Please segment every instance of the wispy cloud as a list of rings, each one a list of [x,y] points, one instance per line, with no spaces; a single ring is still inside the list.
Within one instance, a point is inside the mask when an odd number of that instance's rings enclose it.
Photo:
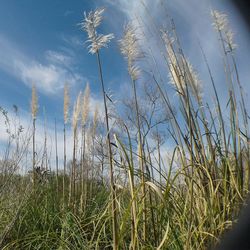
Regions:
[[[64,16],[67,17],[73,14],[75,12],[71,10],[68,10],[64,12]]]
[[[166,52],[160,37],[160,29],[166,29],[171,31],[172,27],[172,18],[174,20],[179,38],[185,54],[194,67],[200,74],[204,90],[208,93],[207,98],[211,99],[209,94],[213,94],[210,81],[204,61],[199,46],[199,42],[205,52],[212,71],[219,90],[223,91],[224,85],[221,83],[225,82],[223,71],[223,62],[221,58],[219,43],[217,35],[212,26],[212,19],[210,15],[211,5],[210,1],[190,0],[188,3],[182,0],[168,1],[156,0],[152,6],[151,0],[144,0],[140,1],[134,0],[119,0],[115,1],[109,0],[102,0],[123,13],[126,19],[130,20],[135,27],[138,34],[142,37],[139,41],[142,48],[148,56],[144,61],[148,60],[145,68],[149,67],[150,72],[153,71],[158,76],[160,71],[164,79],[168,79],[166,67],[163,56]],[[230,13],[230,23],[237,23],[237,21],[232,13]],[[151,54],[155,57],[156,65],[151,57]]]
[[[64,34],[61,36],[62,40],[67,44],[65,45],[68,45],[74,48],[78,48],[82,47],[84,43],[83,42],[78,36],[68,36]]]
[[[35,83],[37,89],[45,94],[55,94],[59,90],[63,88],[65,82],[73,86],[83,81],[84,77],[70,69],[72,58],[66,54],[54,51],[49,51],[45,52],[45,62],[42,63],[25,54],[14,44],[5,37],[0,36],[0,45],[1,49],[0,54],[0,69],[15,77],[26,85],[30,86]]]
[[[15,62],[16,73],[18,77],[20,77],[23,82],[29,86],[33,84],[40,90],[48,94],[55,94],[59,90],[63,88],[65,82],[69,83],[73,85],[82,80],[81,76],[67,72],[66,70],[58,66],[52,64],[48,65],[43,65],[37,62],[26,63],[19,61]]]
[[[56,51],[49,50],[45,52],[45,56],[47,60],[51,63],[68,66],[71,66],[73,62],[73,58],[71,56],[67,55],[64,53]]]

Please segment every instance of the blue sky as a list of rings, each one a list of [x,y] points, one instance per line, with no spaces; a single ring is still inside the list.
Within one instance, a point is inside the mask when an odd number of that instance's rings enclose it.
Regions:
[[[82,20],[84,11],[88,11],[97,7],[106,7],[105,19],[99,31],[103,33],[114,33],[116,38],[111,42],[108,49],[103,49],[101,53],[103,64],[106,87],[116,94],[116,98],[124,97],[129,92],[129,88],[126,65],[119,53],[117,41],[121,36],[123,26],[127,20],[134,19],[136,15],[141,17],[145,26],[150,26],[148,13],[139,0],[98,0],[94,1],[86,0],[45,0],[41,1],[25,0],[1,0],[0,17],[0,105],[10,110],[13,104],[17,105],[20,109],[24,125],[29,124],[29,113],[30,107],[31,85],[35,84],[38,91],[40,111],[38,117],[42,124],[43,114],[42,110],[45,106],[47,117],[48,127],[53,127],[54,117],[58,119],[60,128],[63,116],[63,87],[66,81],[70,85],[71,99],[75,98],[79,90],[83,90],[87,81],[89,81],[92,94],[91,102],[93,107],[97,105],[102,105],[95,56],[89,55],[84,43],[86,36],[79,28],[78,23]],[[174,19],[186,55],[200,74],[200,78],[204,81],[204,96],[209,100],[212,92],[206,69],[197,45],[199,39],[206,53],[214,75],[222,100],[224,93],[225,85],[221,84],[223,80],[221,58],[218,52],[218,43],[216,35],[211,26],[210,10],[211,6],[224,12],[228,13],[230,24],[235,34],[235,38],[238,48],[236,55],[240,70],[242,83],[247,93],[250,89],[248,82],[248,76],[250,61],[249,50],[250,52],[249,35],[239,14],[227,1],[209,1],[191,0],[187,1],[179,0],[166,1],[167,11]],[[159,25],[164,25],[166,12],[161,5],[162,0],[144,0],[150,13]],[[148,34],[146,41],[142,41],[142,46],[150,46],[156,50],[157,42]],[[160,55],[156,53],[156,58]]]

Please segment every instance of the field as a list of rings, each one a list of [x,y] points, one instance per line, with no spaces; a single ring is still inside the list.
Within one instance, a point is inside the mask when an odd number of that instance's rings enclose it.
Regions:
[[[221,101],[214,76],[201,43],[199,48],[207,73],[213,96],[209,102],[204,98],[203,83],[185,53],[173,20],[171,28],[167,30],[156,26],[152,16],[152,25],[159,35],[159,42],[165,50],[157,52],[163,56],[159,66],[150,48],[146,49],[140,45],[145,36],[139,32],[132,21],[124,26],[123,36],[119,39],[114,38],[113,34],[99,34],[99,26],[105,26],[105,9],[99,8],[85,14],[79,26],[87,36],[88,51],[96,60],[96,66],[103,103],[92,112],[90,107],[91,85],[86,84],[85,90],[79,93],[76,100],[72,100],[68,83],[64,87],[64,103],[60,116],[64,118],[63,127],[55,123],[53,139],[54,155],[50,155],[46,133],[46,125],[44,121],[44,141],[42,145],[37,143],[38,123],[39,102],[36,86],[32,86],[30,115],[32,119],[28,133],[18,120],[19,114],[18,107],[14,107],[14,117],[9,117],[9,113],[1,106],[0,125],[5,127],[7,137],[0,163],[0,249],[42,249],[74,250],[81,249],[209,249],[219,244],[222,235],[229,230],[237,220],[240,210],[244,204],[249,191],[250,165],[249,130],[249,116],[246,106],[246,96],[241,82],[236,58],[237,50],[227,15],[215,10],[211,10],[211,23],[218,38],[223,66],[221,70],[226,79],[223,83],[226,100],[226,107]],[[107,90],[105,78],[107,60],[103,51],[115,39],[128,68],[120,69],[127,72],[130,79],[131,100],[116,102]],[[63,147],[61,152],[58,148],[58,133],[63,136]],[[157,73],[146,66],[146,60],[161,70]],[[169,90],[174,91],[175,101],[174,105]],[[161,75],[163,67],[168,74],[167,78]],[[146,74],[150,76],[150,80],[143,84]],[[126,115],[118,115],[121,109],[126,110]]]

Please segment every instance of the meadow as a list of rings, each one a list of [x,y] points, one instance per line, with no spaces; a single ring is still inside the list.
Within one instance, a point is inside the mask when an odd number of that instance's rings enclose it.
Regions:
[[[0,164],[0,249],[56,249],[60,250],[95,249],[210,249],[219,244],[222,235],[236,223],[249,191],[250,165],[249,130],[249,117],[246,105],[246,97],[240,78],[235,54],[237,50],[227,15],[215,10],[211,11],[211,22],[217,35],[226,82],[221,83],[215,82],[211,68],[201,44],[199,48],[209,76],[213,97],[210,103],[205,100],[201,81],[198,74],[186,56],[173,21],[170,31],[156,26],[164,50],[161,62],[168,73],[168,78],[161,77],[161,72],[148,71],[151,80],[144,85],[137,83],[143,81],[145,57],[154,64],[156,59],[140,46],[143,35],[138,33],[132,22],[125,25],[122,39],[114,38],[113,34],[102,34],[98,32],[99,25],[105,25],[104,9],[100,8],[85,14],[84,19],[79,25],[88,37],[87,44],[89,53],[96,57],[96,64],[103,101],[103,107],[97,107],[94,113],[90,114],[91,83],[72,101],[70,97],[71,88],[65,83],[64,92],[64,104],[61,115],[64,119],[63,130],[63,155],[59,155],[57,148],[58,129],[55,123],[54,137],[55,155],[51,156],[46,143],[46,128],[44,144],[38,151],[37,140],[37,114],[40,113],[36,87],[32,86],[31,99],[31,128],[27,134],[17,119],[11,119],[7,111],[1,106],[1,125],[6,127],[7,140]],[[131,100],[122,104],[127,111],[127,116],[120,116],[116,110],[118,105],[109,94],[106,88],[104,67],[106,60],[102,52],[112,39],[116,39],[127,66],[126,70],[130,78]],[[226,108],[222,105],[217,89],[217,84],[223,84],[227,101]],[[174,90],[178,103],[173,105],[167,88]],[[164,149],[170,137],[172,142],[166,155]],[[15,107],[16,118],[18,117],[18,107]]]

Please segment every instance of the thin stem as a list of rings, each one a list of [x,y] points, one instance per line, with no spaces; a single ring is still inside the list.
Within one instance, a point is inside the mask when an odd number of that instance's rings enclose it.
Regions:
[[[37,119],[33,118],[33,138],[32,136],[33,142],[33,172],[32,170],[33,174],[33,178],[32,176],[33,180],[33,187],[35,187],[35,166],[36,162],[35,157],[36,154],[35,149],[35,136],[36,128],[35,124],[36,120]]]
[[[102,90],[103,98],[105,113],[105,120],[107,133],[108,151],[110,170],[110,181],[112,197],[112,219],[113,239],[113,249],[116,250],[118,249],[118,224],[117,220],[116,201],[115,188],[113,170],[113,158],[111,145],[110,132],[108,116],[108,112],[106,98],[106,94],[104,86],[103,76],[101,63],[100,58],[99,50],[97,50],[97,54],[96,52],[98,65],[101,85]]]
[[[59,179],[58,174],[58,151],[57,136],[57,127],[56,118],[55,121],[55,143],[56,159],[56,177],[57,193],[58,196],[59,192],[59,182],[58,177]]]
[[[64,135],[64,160],[63,175],[63,209],[65,205],[65,183],[66,167],[66,125],[64,121],[64,127],[63,131]]]
[[[143,212],[143,240],[146,241],[146,212],[145,193],[146,195],[145,186],[144,167],[144,161],[143,146],[141,130],[140,125],[139,109],[137,95],[136,87],[134,78],[133,80],[132,78],[132,84],[134,95],[135,104],[136,112],[136,120],[138,129],[139,143],[140,148],[139,146],[140,153],[139,151],[140,156],[139,163],[140,163],[141,179],[142,190],[142,194],[143,200],[142,198]]]

